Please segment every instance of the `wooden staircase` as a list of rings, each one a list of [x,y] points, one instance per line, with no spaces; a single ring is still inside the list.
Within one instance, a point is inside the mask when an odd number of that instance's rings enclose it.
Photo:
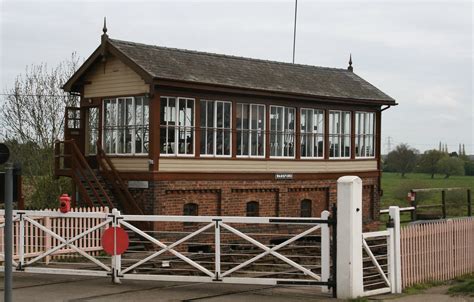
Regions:
[[[136,202],[128,190],[126,183],[123,181],[115,167],[98,142],[97,144],[97,161],[99,165],[99,169],[92,169],[78,147],[74,140],[55,141],[54,155],[55,161],[55,177],[65,176],[72,178],[81,197],[82,205],[92,207],[100,206],[118,209],[125,214],[140,215],[144,215],[143,211]]]

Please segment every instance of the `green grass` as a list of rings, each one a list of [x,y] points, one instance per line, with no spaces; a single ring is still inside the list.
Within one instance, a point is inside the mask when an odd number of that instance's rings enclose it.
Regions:
[[[449,285],[448,294],[455,295],[465,295],[469,296],[474,297],[474,274],[470,274],[459,277],[452,280],[444,281],[432,281],[424,283],[417,284],[413,286],[406,288],[404,291],[405,294],[419,294],[430,288],[443,285]]]
[[[472,275],[469,275],[458,278],[455,279],[456,284],[455,284],[449,288],[448,293],[455,295],[467,295],[473,297],[474,297],[474,274],[470,274]]]
[[[423,188],[448,188],[457,187],[470,188],[474,195],[474,176],[451,176],[446,180],[443,175],[436,175],[432,180],[429,174],[413,173],[407,174],[405,178],[401,178],[400,174],[384,172],[382,176],[382,183],[383,195],[381,201],[381,208],[386,208],[391,205],[397,205],[401,207],[406,207],[411,205],[406,199],[406,195],[410,189]],[[467,215],[466,190],[462,191],[450,191],[446,193],[448,216],[463,216]],[[417,198],[418,204],[441,204],[441,192],[433,192],[429,193],[418,193]],[[429,211],[437,211],[441,212],[441,208],[434,208]]]
[[[417,294],[421,293],[425,290],[433,287],[443,285],[444,283],[445,282],[437,281],[429,281],[431,282],[422,283],[414,285],[405,289],[404,292],[404,293],[409,294]]]

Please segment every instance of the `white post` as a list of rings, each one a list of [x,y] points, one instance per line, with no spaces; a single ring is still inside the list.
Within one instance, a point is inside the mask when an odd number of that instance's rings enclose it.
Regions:
[[[215,273],[215,280],[220,280],[221,278],[221,246],[220,241],[221,237],[220,232],[220,220],[216,220],[215,223]]]
[[[329,226],[326,222],[321,225],[321,281],[326,283],[329,279],[330,271],[330,237]],[[330,215],[329,211],[326,210],[321,213],[321,219],[328,220]],[[327,293],[329,290],[327,286],[323,286],[321,291]]]
[[[23,269],[24,263],[24,258],[25,238],[25,228],[24,217],[22,216],[27,215],[23,213],[23,214],[18,215],[20,216],[19,225],[19,242],[18,246],[19,256],[19,266],[22,270]]]
[[[393,222],[392,243],[392,248],[390,251],[392,254],[393,267],[391,270],[393,277],[390,279],[393,281],[392,286],[392,293],[402,293],[401,267],[400,237],[400,210],[398,206],[389,206],[389,215]]]
[[[114,231],[114,252],[112,258],[112,278],[113,276],[112,282],[115,284],[120,284],[121,282],[118,276],[121,270],[121,255],[118,255],[116,251],[117,238],[116,237],[116,231]],[[118,218],[120,215],[120,211],[114,208],[112,211],[112,215],[114,215],[113,224],[112,222],[112,227],[116,228],[119,227]]]
[[[337,180],[337,255],[337,275],[336,279],[337,289],[337,298],[342,299],[353,299],[363,295],[363,273],[362,250],[362,180],[356,176],[343,176]]]

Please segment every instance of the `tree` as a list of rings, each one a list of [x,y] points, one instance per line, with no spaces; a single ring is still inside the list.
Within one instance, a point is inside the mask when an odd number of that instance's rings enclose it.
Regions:
[[[22,163],[22,173],[27,186],[33,189],[25,195],[26,204],[44,207],[56,205],[57,201],[54,196],[59,192],[70,189],[65,181],[53,180],[53,146],[55,139],[63,138],[66,106],[76,106],[79,98],[64,92],[61,87],[73,74],[79,65],[79,60],[74,52],[70,58],[60,63],[55,67],[51,69],[44,63],[27,67],[25,73],[18,75],[12,87],[8,88],[3,92],[5,96],[0,109],[0,128],[4,129],[5,142],[12,151],[12,160]]]
[[[79,60],[74,52],[70,59],[62,62],[52,69],[48,69],[47,64],[43,63],[31,66],[26,68],[25,74],[19,75],[15,80],[13,87],[9,88],[4,92],[5,98],[4,103],[1,109],[2,117],[0,126],[4,128],[8,139],[15,139],[20,143],[34,143],[43,148],[51,148],[55,139],[62,137],[64,126],[64,110],[66,106],[76,106],[79,98],[62,91],[61,87],[73,74],[76,70],[79,64]]]
[[[437,164],[438,172],[444,174],[445,174],[445,178],[449,178],[452,175],[464,175],[465,172],[464,167],[464,162],[460,159],[457,157],[444,157],[438,161],[438,166]]]
[[[401,177],[405,177],[406,173],[413,171],[416,165],[418,150],[414,149],[410,147],[406,144],[401,144],[396,146],[395,150],[391,152],[387,155],[386,163],[388,168],[394,171],[401,173]]]
[[[431,178],[433,179],[435,174],[438,170],[438,166],[437,165],[439,160],[447,156],[446,155],[446,154],[440,151],[436,150],[432,149],[434,150],[428,150],[424,152],[425,153],[420,156],[420,159],[418,163],[418,168],[420,172],[431,174]]]

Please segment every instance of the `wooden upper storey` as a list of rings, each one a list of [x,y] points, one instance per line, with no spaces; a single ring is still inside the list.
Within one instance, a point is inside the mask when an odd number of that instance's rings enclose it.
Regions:
[[[156,171],[174,173],[220,172],[225,173],[245,172],[260,173],[319,173],[377,171],[379,166],[381,110],[384,105],[396,105],[395,101],[368,83],[347,70],[286,66],[290,64],[231,57],[155,47],[103,38],[102,44],[64,86],[65,91],[80,92],[83,121],[80,141],[86,154],[95,152],[88,144],[97,139],[101,140],[105,149],[113,159],[118,169],[124,171]],[[248,62],[249,78],[257,78],[270,72],[278,72],[274,81],[253,81],[235,79],[235,60],[240,65]],[[195,61],[185,61],[204,56],[207,63],[214,65],[200,73]],[[209,69],[224,78],[227,70],[230,80],[219,81],[209,76]],[[305,82],[320,78],[324,85],[315,82],[314,90]],[[298,78],[288,81],[282,79],[285,72]],[[191,73],[176,79],[177,75],[184,74],[187,65]],[[283,89],[293,83],[298,86],[294,89]],[[161,55],[160,61],[146,56]],[[179,72],[170,71],[174,63]],[[299,70],[303,74],[299,79],[295,73]],[[155,64],[145,63],[145,59],[151,60]],[[159,73],[160,63],[164,71]],[[349,97],[352,91],[355,97]]]

